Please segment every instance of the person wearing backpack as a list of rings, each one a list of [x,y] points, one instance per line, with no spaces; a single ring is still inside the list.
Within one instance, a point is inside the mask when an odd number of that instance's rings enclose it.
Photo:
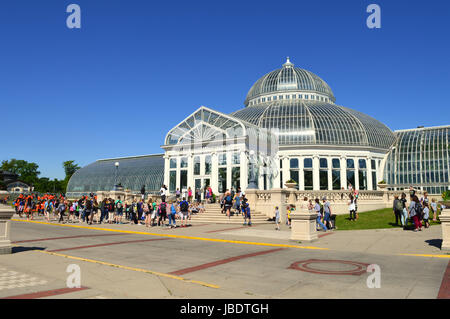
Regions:
[[[158,211],[159,211],[158,222],[158,226],[162,226],[161,227],[165,226],[165,222],[167,217],[167,203],[164,201],[162,201],[159,206]]]
[[[228,218],[230,219],[231,212],[231,208],[233,205],[233,197],[232,197],[230,192],[228,190],[225,194],[224,201],[224,209],[226,213]]]
[[[122,224],[123,208],[123,203],[119,195],[118,198],[115,203],[116,210],[116,214],[115,219],[116,224]]]
[[[393,212],[395,216],[395,222],[397,227],[399,224],[399,220],[403,223],[401,216],[402,216],[403,210],[403,204],[399,199],[397,194],[395,197],[394,195],[393,208]]]
[[[422,206],[417,196],[415,195],[411,197],[411,202],[409,208],[409,217],[412,218],[415,227],[414,232],[421,231],[422,231],[422,224],[420,219],[421,219],[423,211]]]
[[[168,218],[169,216],[169,227],[172,228],[176,228],[176,217],[177,211],[174,203],[171,201],[169,202],[170,206],[170,212]]]
[[[62,221],[64,224],[64,213],[66,209],[66,204],[63,200],[58,206],[58,210],[60,217],[58,223],[60,223]]]
[[[408,223],[408,214],[406,202],[407,202],[405,193],[402,193],[401,195],[401,199],[399,200],[402,204],[402,210],[401,219],[402,225],[404,230],[406,230]]]
[[[179,206],[180,208],[181,226],[181,227],[185,227],[188,225],[186,225],[189,212],[189,203],[187,202],[185,197],[182,198],[184,199],[180,202]]]

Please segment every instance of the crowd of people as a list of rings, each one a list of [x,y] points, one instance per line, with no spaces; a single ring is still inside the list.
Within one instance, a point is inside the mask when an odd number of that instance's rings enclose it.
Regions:
[[[406,197],[408,196],[404,193],[399,196],[395,196],[393,203],[393,212],[395,216],[395,221],[396,225],[400,226],[399,221],[404,230],[408,229],[408,223],[411,223],[415,232],[422,231],[423,227],[428,228],[430,225],[430,217],[433,221],[437,221],[438,217],[438,205],[434,198],[430,200],[428,197],[428,192],[424,192],[423,196],[419,199],[413,187],[410,187],[409,192],[409,205]],[[445,206],[441,205],[441,209],[445,208]]]
[[[252,226],[251,220],[251,216],[250,207],[247,199],[244,191],[243,193],[239,187],[236,191],[232,188],[230,189],[226,189],[225,193],[220,196],[220,200],[221,212],[222,214],[226,214],[229,219],[235,214],[242,215],[244,221],[243,226]]]
[[[143,195],[140,200],[135,199],[131,200],[123,200],[120,196],[115,200],[111,198],[106,198],[99,202],[94,194],[87,196],[83,196],[77,200],[69,200],[62,196],[46,194],[42,196],[32,194],[26,195],[21,194],[14,202],[16,213],[21,217],[26,216],[27,220],[32,220],[36,216],[43,216],[49,222],[52,220],[61,223],[79,223],[84,222],[88,224],[96,223],[121,224],[127,223],[131,225],[144,225],[147,227],[159,226],[172,228],[177,227],[177,220],[179,220],[180,227],[187,227],[192,214],[204,213],[204,207],[202,203],[189,201],[185,198],[173,200],[166,202],[165,197],[161,196],[161,200],[154,200],[150,197],[146,202]]]
[[[33,220],[34,216],[42,215],[47,221],[56,220],[60,223],[76,223],[85,222],[89,224],[97,223],[141,225],[148,227],[159,226],[173,228],[178,226],[177,221],[180,227],[186,227],[193,214],[203,213],[205,209],[204,203],[209,202],[212,195],[211,187],[205,187],[204,202],[201,198],[202,193],[197,189],[194,194],[190,188],[183,194],[177,189],[174,200],[166,200],[167,194],[167,187],[163,184],[160,191],[160,199],[154,199],[150,197],[146,202],[144,191],[140,200],[135,199],[129,200],[106,198],[99,202],[94,194],[83,196],[77,200],[68,200],[62,195],[47,194],[41,195],[31,194],[25,195],[21,193],[13,203],[17,214],[21,217],[26,216],[27,220]],[[430,220],[437,221],[438,217],[438,205],[434,198],[430,200],[426,191],[419,200],[414,189],[410,186],[408,202],[406,193],[394,197],[393,210],[396,225],[408,230],[410,222],[415,232],[430,227]],[[249,202],[239,187],[236,191],[232,188],[227,190],[220,197],[221,214],[226,214],[229,219],[234,215],[241,215],[244,220],[244,225],[252,226]],[[321,200],[303,198],[309,211],[317,214],[316,224],[319,230],[327,231],[336,228],[335,217],[332,213],[331,204],[324,196]],[[358,221],[358,191],[350,187],[348,205],[349,221]],[[291,228],[291,215],[296,209],[295,205],[291,204],[287,206],[286,225]],[[280,231],[281,217],[279,207],[275,207],[275,217],[276,229]],[[441,209],[446,208],[441,203]]]

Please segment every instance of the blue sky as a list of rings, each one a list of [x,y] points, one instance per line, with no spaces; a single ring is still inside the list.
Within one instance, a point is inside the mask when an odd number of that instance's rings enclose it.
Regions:
[[[296,66],[315,72],[330,85],[339,104],[371,115],[394,130],[399,129],[450,124],[450,109],[448,99],[450,76],[450,2],[443,0],[414,1],[400,0],[365,0],[223,1],[65,0],[5,0],[0,2],[0,103],[2,130],[0,160],[15,158],[36,162],[43,176],[64,178],[62,161],[74,160],[82,166],[101,158],[159,153],[166,133],[199,106],[203,105],[228,113],[241,108],[248,90],[259,77],[281,66],[287,55]],[[366,25],[366,8],[372,2],[381,6],[382,29],[368,29]],[[66,6],[76,2],[81,8],[81,29],[67,29],[66,24]]]

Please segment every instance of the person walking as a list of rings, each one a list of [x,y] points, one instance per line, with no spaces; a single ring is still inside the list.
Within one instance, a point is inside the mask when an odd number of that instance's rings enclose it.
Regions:
[[[327,227],[327,228],[331,230],[332,229],[331,218],[331,210],[330,203],[327,199],[325,195],[322,199],[323,201],[323,205],[324,219],[323,217],[324,223]]]
[[[321,218],[321,208],[319,198],[316,198],[315,200],[315,204],[314,209],[317,214],[317,218],[316,220],[317,224],[318,224],[322,227],[325,232],[327,231],[327,227],[322,223]]]
[[[275,208],[275,216],[276,230],[280,230],[280,214],[278,206],[276,207]]]
[[[115,219],[115,223],[118,224],[122,224],[123,208],[123,201],[122,201],[120,196],[118,196],[118,198],[115,202],[116,212]]]
[[[394,196],[393,207],[393,212],[395,216],[395,223],[397,227],[399,225],[399,221],[403,224],[402,220],[403,208],[403,204],[397,195]]]
[[[175,207],[175,203],[171,201],[170,204],[171,208],[170,206],[169,221],[169,227],[172,228],[176,228],[176,220],[177,208]]]
[[[404,230],[406,230],[408,225],[408,216],[406,194],[402,192],[401,197],[399,200],[402,204],[402,207],[401,222]]]
[[[187,220],[189,212],[189,203],[187,202],[185,197],[183,197],[183,199],[179,204],[180,213],[181,221],[181,227],[187,227]]]
[[[164,227],[167,215],[167,203],[164,201],[162,201],[159,206],[158,211],[158,226]]]
[[[429,228],[430,224],[429,223],[429,206],[428,202],[423,202],[423,223],[424,221],[425,228]]]
[[[143,207],[144,209],[144,203],[142,199],[137,203],[137,217],[138,225],[142,225],[141,222],[142,217],[144,212]]]
[[[66,209],[66,205],[64,201],[62,201],[58,206],[59,218],[58,223],[59,223],[63,222],[64,224],[64,215],[65,217],[64,213]]]
[[[161,201],[164,202],[165,202],[166,198],[167,187],[164,185],[163,184],[160,190],[161,197]]]
[[[356,219],[356,207],[354,198],[352,194],[350,194],[349,197],[348,207],[349,213],[349,220],[351,221],[355,221]]]
[[[224,211],[225,211],[228,218],[230,219],[231,212],[231,208],[233,205],[233,200],[230,192],[228,191],[227,191],[223,199],[224,203]]]
[[[434,198],[433,198],[430,205],[431,207],[431,209],[433,213],[433,221],[437,221],[438,211],[438,207],[436,202]]]
[[[415,228],[414,230],[415,232],[423,230],[422,229],[422,224],[420,220],[420,219],[422,212],[422,207],[418,198],[415,194],[414,196],[411,197],[411,202],[409,208],[409,217],[413,220]]]
[[[188,202],[191,203],[192,201],[192,194],[193,196],[192,191],[191,187],[188,187]]]

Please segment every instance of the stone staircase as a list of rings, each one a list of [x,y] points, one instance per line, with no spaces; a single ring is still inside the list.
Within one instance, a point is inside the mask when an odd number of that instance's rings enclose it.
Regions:
[[[244,219],[241,213],[237,214],[231,214],[229,219],[226,214],[222,214],[221,211],[220,204],[205,204],[205,212],[191,215],[191,223],[206,223],[229,224],[243,225]],[[274,222],[267,221],[268,217],[264,214],[258,212],[252,211],[251,214],[251,220],[252,224],[269,224]]]

